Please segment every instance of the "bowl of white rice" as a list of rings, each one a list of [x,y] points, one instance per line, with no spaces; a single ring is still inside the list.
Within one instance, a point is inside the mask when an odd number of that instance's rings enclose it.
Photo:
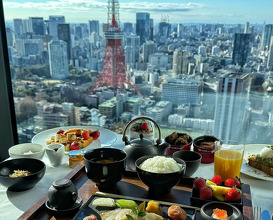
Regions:
[[[158,156],[150,155],[141,157],[135,162],[138,175],[142,182],[149,187],[150,193],[155,194],[166,194],[170,192],[173,186],[177,184],[183,176],[186,170],[186,166],[185,162],[181,159],[176,157],[170,156]]]

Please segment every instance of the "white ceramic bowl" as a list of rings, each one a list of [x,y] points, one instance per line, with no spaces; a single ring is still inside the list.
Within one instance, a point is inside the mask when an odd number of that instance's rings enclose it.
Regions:
[[[15,145],[9,148],[9,153],[10,157],[14,159],[19,158],[27,158],[42,159],[43,156],[45,152],[45,150],[43,146],[39,144],[31,143],[25,143],[21,144]]]

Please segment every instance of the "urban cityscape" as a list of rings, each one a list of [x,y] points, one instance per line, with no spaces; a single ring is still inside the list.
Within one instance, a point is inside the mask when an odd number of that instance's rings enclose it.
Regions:
[[[118,14],[122,14],[118,1],[108,1],[108,16],[105,14],[105,21],[87,19],[85,23],[76,23],[66,22],[66,15],[52,15],[45,17],[14,18],[10,21],[6,20],[6,32],[17,124],[19,138],[19,142],[29,142],[34,135],[44,130],[56,127],[74,125],[91,125],[104,127],[121,134],[126,124],[135,117],[144,115],[153,118],[168,135],[172,131],[186,132],[193,137],[206,134],[215,136],[220,139],[230,139],[247,143],[272,143],[273,123],[273,24],[244,22],[236,24],[208,23],[196,23],[170,22],[168,15],[162,14],[159,22],[155,22],[152,15],[144,10],[130,15],[135,17],[135,22],[121,21]]]

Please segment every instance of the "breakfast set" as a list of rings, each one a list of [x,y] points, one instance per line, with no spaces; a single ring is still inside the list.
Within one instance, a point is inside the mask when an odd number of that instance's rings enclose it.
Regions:
[[[153,119],[146,117],[136,117],[125,126],[122,138],[124,149],[119,149],[108,146],[101,146],[100,139],[103,139],[103,131],[99,129],[93,130],[82,128],[59,129],[51,136],[45,137],[46,143],[28,143],[16,145],[9,149],[10,158],[0,164],[0,183],[10,191],[19,191],[30,190],[38,184],[45,174],[47,166],[42,159],[45,153],[50,163],[50,167],[58,167],[66,160],[72,169],[70,174],[53,182],[45,195],[38,201],[42,206],[33,205],[32,209],[23,214],[21,219],[39,219],[32,216],[45,216],[41,219],[141,219],[238,219],[249,219],[253,218],[249,185],[240,183],[239,178],[245,148],[243,144],[220,140],[213,136],[205,135],[194,138],[185,133],[173,132],[163,139],[159,125]],[[201,163],[207,164],[214,163],[214,178],[208,179],[194,176]],[[257,167],[261,160],[255,160],[256,168],[263,171],[264,167]],[[270,154],[273,149],[269,146],[269,150],[265,149]],[[154,139],[157,131],[158,138]]]

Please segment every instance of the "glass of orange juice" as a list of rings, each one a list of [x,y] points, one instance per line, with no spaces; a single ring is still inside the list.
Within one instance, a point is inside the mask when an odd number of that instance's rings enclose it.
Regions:
[[[229,141],[223,141],[218,145],[214,155],[214,175],[220,175],[223,181],[224,181],[229,178],[235,177],[239,177],[242,164],[244,151],[245,149],[245,145],[241,143],[235,141],[231,141],[227,140]]]

